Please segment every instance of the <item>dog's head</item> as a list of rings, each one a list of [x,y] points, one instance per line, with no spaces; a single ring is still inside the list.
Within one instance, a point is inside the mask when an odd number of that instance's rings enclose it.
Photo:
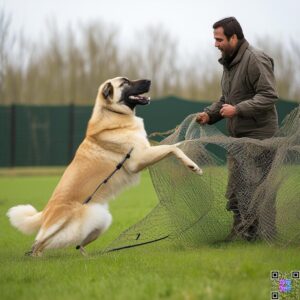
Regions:
[[[108,80],[101,85],[99,89],[98,96],[100,100],[102,105],[108,109],[116,112],[125,114],[129,114],[133,112],[136,105],[144,105],[150,103],[150,97],[142,95],[150,90],[151,81],[144,79],[132,81],[124,77],[116,77],[116,78]]]

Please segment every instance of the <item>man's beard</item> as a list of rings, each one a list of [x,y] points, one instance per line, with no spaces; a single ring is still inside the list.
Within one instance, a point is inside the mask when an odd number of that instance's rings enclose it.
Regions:
[[[222,60],[228,61],[229,59],[230,61],[230,59],[234,53],[234,50],[236,50],[232,48],[228,48],[226,49],[222,51],[221,50],[221,54]]]
[[[243,39],[239,40],[236,46],[237,47],[228,47],[222,51],[221,52],[222,58],[221,56],[222,61],[229,64],[234,58],[237,54],[238,51],[240,47],[245,41],[244,37]]]

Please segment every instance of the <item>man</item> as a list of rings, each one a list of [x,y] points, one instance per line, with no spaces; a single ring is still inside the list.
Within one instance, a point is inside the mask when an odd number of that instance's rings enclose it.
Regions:
[[[227,120],[227,128],[230,136],[238,138],[247,137],[261,140],[272,137],[278,128],[278,119],[275,104],[278,98],[275,86],[274,69],[273,60],[264,53],[250,46],[244,37],[242,29],[238,21],[233,17],[229,17],[216,22],[213,26],[214,32],[215,46],[220,50],[222,55],[219,61],[223,66],[223,74],[221,82],[222,90],[222,95],[219,100],[208,107],[197,115],[197,122],[201,124],[213,124],[224,118]],[[248,197],[251,198],[254,192],[254,189],[259,183],[246,185],[250,178],[245,178],[237,183],[237,180],[246,175],[241,172],[242,162],[236,160],[234,156],[229,153],[228,158],[229,177],[226,195],[228,200],[227,209],[233,212],[234,221],[230,237],[239,235],[243,238],[251,241],[257,239],[259,222],[258,217],[249,218],[249,211],[240,209],[246,205],[249,199],[245,199],[245,194],[240,191],[248,186]],[[253,175],[260,177],[260,183],[264,180],[267,174],[270,170],[270,165],[274,157],[274,151],[269,150],[265,150],[260,157],[255,157],[254,161],[258,164],[261,171]],[[275,213],[274,202],[270,210],[271,227],[275,227]],[[270,234],[275,235],[275,228]],[[241,187],[241,182],[246,184]]]

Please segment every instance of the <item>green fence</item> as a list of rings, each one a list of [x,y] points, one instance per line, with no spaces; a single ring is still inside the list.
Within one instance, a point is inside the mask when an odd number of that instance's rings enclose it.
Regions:
[[[11,106],[0,106],[0,167],[25,166],[43,166],[66,165],[71,161],[78,146],[84,137],[87,123],[92,111],[92,106],[31,106],[13,105]],[[159,131],[165,131],[173,128],[180,123],[189,114],[202,111],[209,103],[187,101],[173,97],[169,97],[161,100],[153,101],[149,106],[138,107],[137,111],[137,115],[143,118],[148,134]],[[280,121],[294,108],[298,105],[297,104],[280,100],[277,105]],[[226,132],[225,126],[225,122],[221,121],[216,125],[222,132]]]

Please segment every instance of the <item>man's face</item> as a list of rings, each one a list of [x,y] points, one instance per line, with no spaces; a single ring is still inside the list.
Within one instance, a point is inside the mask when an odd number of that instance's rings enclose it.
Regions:
[[[226,36],[224,35],[224,31],[223,27],[219,27],[215,29],[214,28],[214,32],[215,46],[216,47],[221,51],[222,55],[222,57],[229,56],[231,56],[233,53],[237,43],[237,40],[236,35],[234,35],[228,40]]]

